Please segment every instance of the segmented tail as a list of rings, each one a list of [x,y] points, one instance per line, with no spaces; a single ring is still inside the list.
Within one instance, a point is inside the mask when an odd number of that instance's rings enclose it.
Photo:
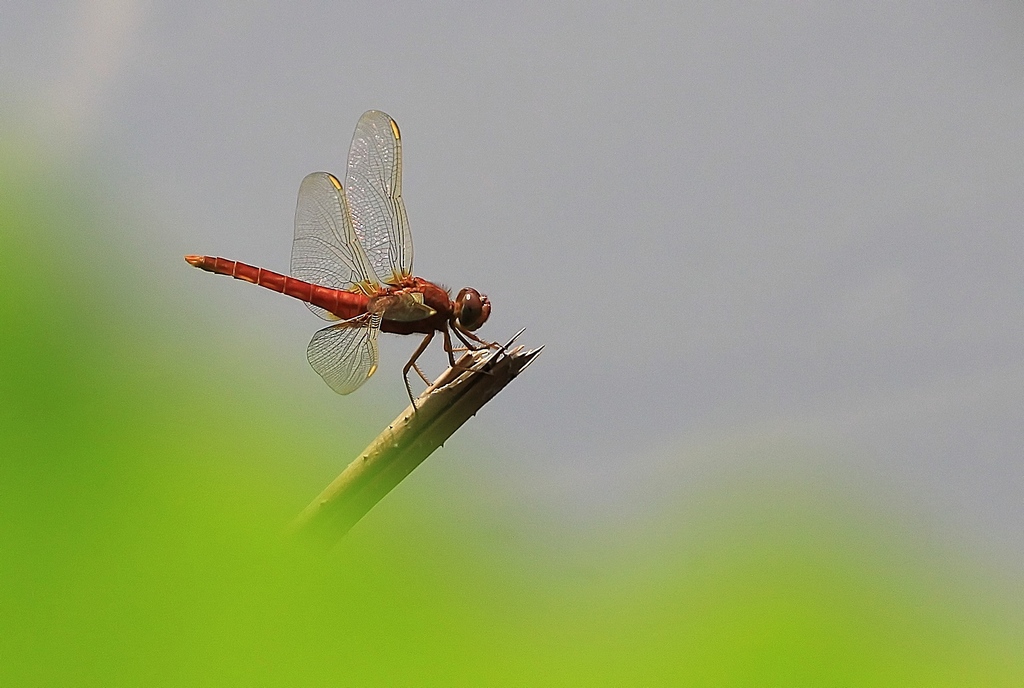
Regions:
[[[218,257],[194,255],[186,255],[185,259],[190,265],[211,273],[225,275],[261,286],[276,292],[285,294],[324,309],[342,319],[349,319],[366,312],[367,296],[360,294],[316,285],[282,274],[240,262]]]

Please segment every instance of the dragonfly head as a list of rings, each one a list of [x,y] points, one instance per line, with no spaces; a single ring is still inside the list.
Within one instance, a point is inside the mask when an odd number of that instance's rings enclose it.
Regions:
[[[463,288],[458,294],[455,300],[454,313],[455,320],[466,330],[474,331],[483,325],[490,315],[491,307],[488,297],[471,288]]]

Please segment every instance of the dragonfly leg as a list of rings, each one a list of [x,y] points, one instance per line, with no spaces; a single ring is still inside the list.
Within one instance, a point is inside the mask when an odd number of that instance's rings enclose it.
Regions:
[[[434,336],[434,332],[429,332],[424,338],[403,369],[403,376],[409,397],[415,410],[415,400],[413,396],[411,386],[409,382],[408,373],[410,369],[415,367],[417,371],[429,386],[430,383],[416,364],[417,360],[429,344]]]
[[[413,364],[413,368],[425,383],[429,386],[431,382],[426,376],[422,370],[417,364]]]
[[[472,344],[457,327],[454,331],[459,339],[466,345],[467,350],[473,351],[481,348]]]
[[[478,350],[482,348],[501,348],[499,344],[495,342],[489,342],[478,337],[471,332],[462,328],[455,324],[453,328],[456,334],[463,343],[465,343],[469,350]],[[471,339],[481,346],[475,345],[468,340]]]
[[[473,366],[461,366],[457,365],[454,359],[454,352],[477,351],[482,349],[483,347],[474,346],[463,337],[458,328],[454,328],[456,335],[467,345],[464,347],[452,347],[451,339],[447,330],[444,331],[446,351],[448,351],[452,369],[469,371],[473,370]],[[478,370],[475,372],[490,375],[494,374],[489,371],[483,370]],[[487,344],[485,341],[481,343]]]
[[[451,367],[455,367],[454,349],[453,349],[449,330],[447,327],[443,330],[444,344],[445,351],[447,352]]]

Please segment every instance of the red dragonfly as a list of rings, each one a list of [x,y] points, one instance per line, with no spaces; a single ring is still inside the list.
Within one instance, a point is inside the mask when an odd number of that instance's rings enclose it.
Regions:
[[[401,139],[397,123],[384,112],[370,110],[360,117],[350,146],[345,186],[329,172],[315,172],[305,177],[299,188],[290,276],[219,257],[188,255],[184,259],[197,268],[247,281],[304,301],[321,318],[340,321],[315,333],[306,352],[311,366],[335,392],[349,394],[361,386],[378,368],[377,332],[426,335],[402,371],[408,393],[413,399],[408,374],[412,367],[429,386],[430,382],[415,363],[437,332],[442,332],[450,363],[455,366],[450,330],[471,350],[495,345],[472,334],[487,320],[491,310],[489,299],[473,288],[463,288],[453,300],[446,288],[412,274],[413,244],[401,191]]]

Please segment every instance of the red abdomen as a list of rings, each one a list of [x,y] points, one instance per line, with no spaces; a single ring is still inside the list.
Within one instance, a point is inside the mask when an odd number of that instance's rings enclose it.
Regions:
[[[285,275],[239,262],[218,257],[189,255],[185,257],[186,261],[197,268],[217,274],[221,274],[252,283],[320,307],[345,320],[355,317],[366,312],[368,297],[362,294],[316,285]]]

